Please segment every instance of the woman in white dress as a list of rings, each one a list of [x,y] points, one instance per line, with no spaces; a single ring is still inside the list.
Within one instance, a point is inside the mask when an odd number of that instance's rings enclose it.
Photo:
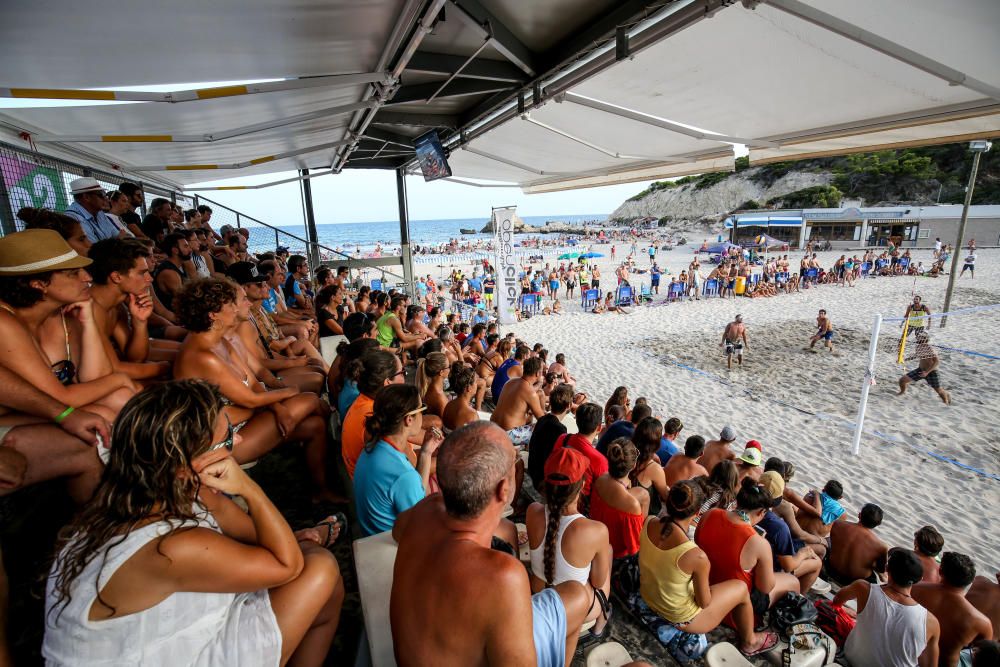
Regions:
[[[214,386],[199,380],[180,380],[152,387],[132,398],[120,412],[113,432],[109,461],[94,497],[65,531],[47,586],[43,653],[48,665],[94,666],[116,664],[178,666],[322,665],[336,630],[345,591],[336,560],[323,546],[335,540],[341,526],[327,521],[325,530],[312,529],[295,534],[259,486],[243,472],[229,453],[240,438],[224,416],[222,396]],[[226,496],[240,495],[249,506],[249,515]]]

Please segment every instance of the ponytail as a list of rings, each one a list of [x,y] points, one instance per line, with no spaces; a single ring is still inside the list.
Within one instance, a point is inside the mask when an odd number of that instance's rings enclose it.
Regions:
[[[579,493],[583,485],[583,478],[573,484],[545,484],[545,500],[547,512],[547,522],[544,543],[543,561],[546,586],[550,587],[554,585],[555,575],[555,552],[558,547],[557,539],[562,511]]]
[[[441,352],[431,352],[424,358],[419,359],[416,372],[415,383],[421,398],[425,396],[434,378],[440,373],[448,367],[448,360],[446,355]]]

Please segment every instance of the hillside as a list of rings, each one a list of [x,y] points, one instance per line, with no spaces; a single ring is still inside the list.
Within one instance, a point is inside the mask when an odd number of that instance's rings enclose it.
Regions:
[[[753,209],[839,207],[842,200],[860,201],[861,206],[962,203],[972,158],[965,143],[778,163],[752,167],[745,158],[737,159],[737,171],[728,173],[713,173],[654,183],[619,206],[609,217],[614,220],[625,222],[644,217],[658,217],[664,226],[679,229],[717,226],[719,221],[734,210]],[[1000,203],[1000,151],[1000,146],[982,157],[973,203]]]

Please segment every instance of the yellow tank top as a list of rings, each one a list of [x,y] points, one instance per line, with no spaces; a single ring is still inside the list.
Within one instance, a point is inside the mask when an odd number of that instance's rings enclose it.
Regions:
[[[640,592],[643,599],[650,608],[666,620],[673,623],[684,623],[694,618],[701,610],[695,600],[692,576],[679,568],[678,561],[686,553],[697,546],[693,541],[687,541],[668,550],[663,550],[652,543],[647,532],[650,525],[658,525],[658,522],[648,522],[641,532],[639,556],[640,582]]]

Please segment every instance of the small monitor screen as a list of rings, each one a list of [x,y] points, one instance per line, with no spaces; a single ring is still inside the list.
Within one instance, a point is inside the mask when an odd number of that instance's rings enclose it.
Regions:
[[[425,182],[452,176],[452,172],[447,160],[446,154],[436,131],[429,131],[414,140],[415,150]]]

